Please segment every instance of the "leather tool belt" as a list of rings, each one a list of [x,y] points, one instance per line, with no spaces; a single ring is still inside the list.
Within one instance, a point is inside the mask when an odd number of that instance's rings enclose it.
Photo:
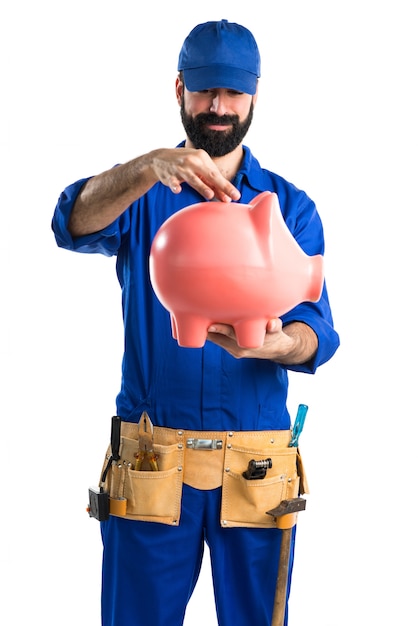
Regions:
[[[208,490],[222,487],[222,500],[220,516],[220,524],[224,527],[277,527],[274,518],[265,512],[277,506],[280,502],[308,492],[306,479],[299,448],[289,446],[292,430],[263,431],[195,431],[157,427],[153,429],[153,449],[157,459],[158,471],[153,471],[144,464],[139,471],[135,469],[135,460],[138,450],[138,424],[122,421],[119,460],[113,463],[102,486],[110,495],[110,514],[138,520],[178,525],[180,520],[182,488],[184,484],[200,490]],[[261,478],[256,472],[253,479],[247,479],[249,465],[263,466],[269,461],[267,470]],[[107,466],[111,453],[109,446],[103,467]]]

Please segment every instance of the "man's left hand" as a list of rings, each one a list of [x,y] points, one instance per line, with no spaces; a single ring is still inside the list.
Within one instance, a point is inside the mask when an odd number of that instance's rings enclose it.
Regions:
[[[233,327],[227,324],[217,323],[211,325],[208,330],[208,340],[220,346],[236,358],[255,358],[272,360],[284,364],[297,364],[306,362],[313,357],[317,349],[317,336],[311,328],[302,322],[294,322],[287,325],[283,328],[282,321],[278,318],[273,318],[267,322],[263,345],[256,348],[243,348],[238,345],[236,335]]]

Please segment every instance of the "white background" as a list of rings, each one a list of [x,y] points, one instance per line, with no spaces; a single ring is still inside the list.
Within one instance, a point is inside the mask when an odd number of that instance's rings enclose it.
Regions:
[[[57,199],[65,185],[158,147],[172,147],[184,138],[174,91],[178,53],[185,36],[199,22],[223,18],[242,23],[253,31],[262,54],[262,75],[254,122],[246,141],[261,162],[305,190],[316,202],[325,226],[327,282],[342,348],[315,376],[292,375],[290,409],[294,415],[299,401],[310,406],[301,445],[311,488],[306,511],[299,516],[298,541],[290,610],[290,626],[417,626],[416,565],[418,556],[415,519],[416,467],[416,268],[415,239],[417,156],[417,41],[414,2],[305,0],[247,3],[233,0],[202,3],[91,0],[16,2],[2,9],[0,32],[2,76],[1,120],[2,310],[2,448],[3,457],[2,538],[2,612],[10,626],[34,623],[46,626],[99,625],[101,547],[98,523],[86,515],[87,487],[97,482],[119,384],[122,335],[119,292],[112,259],[71,253],[57,248],[49,225]],[[190,604],[185,624],[216,624],[207,556],[201,578]],[[146,575],[148,565],[137,560]]]

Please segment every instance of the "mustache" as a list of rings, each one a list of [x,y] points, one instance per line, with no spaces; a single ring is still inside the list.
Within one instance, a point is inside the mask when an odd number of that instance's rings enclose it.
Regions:
[[[196,116],[195,121],[200,125],[204,125],[208,124],[213,125],[232,125],[236,124],[239,120],[238,115],[227,115],[219,116],[215,114],[211,113],[201,113]]]

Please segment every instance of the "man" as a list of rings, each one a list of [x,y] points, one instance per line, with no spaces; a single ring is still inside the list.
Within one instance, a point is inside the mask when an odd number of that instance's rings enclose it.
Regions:
[[[159,303],[150,285],[148,264],[151,244],[160,225],[172,214],[186,206],[205,200],[249,202],[263,190],[277,193],[287,225],[307,255],[323,254],[324,246],[321,222],[313,202],[301,191],[276,174],[262,169],[243,141],[252,119],[260,73],[260,53],[251,32],[242,26],[223,20],[199,25],[188,35],[180,52],[176,92],[187,139],[175,149],[157,149],[93,177],[75,182],[62,192],[53,217],[53,229],[59,246],[72,250],[116,256],[117,274],[122,288],[125,340],[121,389],[116,401],[117,414],[122,420],[122,457],[101,479],[113,502],[128,502],[128,513],[114,514],[101,523],[104,548],[102,604],[102,626],[180,626],[200,571],[204,542],[209,546],[218,619],[220,626],[271,625],[281,537],[281,532],[263,520],[259,526],[245,519],[234,523],[220,517],[224,513],[222,477],[230,468],[224,468],[224,456],[233,448],[226,437],[270,437],[265,449],[277,453],[269,444],[289,434],[290,418],[286,405],[288,381],[287,370],[314,373],[318,366],[330,359],[340,343],[332,319],[325,285],[318,303],[302,303],[284,316],[267,322],[264,344],[255,350],[238,347],[233,328],[220,320],[208,328],[207,341],[202,349],[181,348],[172,337],[168,313]],[[154,424],[154,441],[159,472],[135,470],[130,448],[135,440],[138,422],[145,411]],[[158,505],[153,511],[144,504],[151,481],[138,486],[144,474],[155,481]],[[169,514],[158,508],[178,492],[180,510]],[[183,455],[178,466],[163,463],[178,449]],[[174,489],[165,488],[161,479],[177,481]],[[278,503],[274,494],[270,509]],[[251,483],[238,474],[239,482]]]

